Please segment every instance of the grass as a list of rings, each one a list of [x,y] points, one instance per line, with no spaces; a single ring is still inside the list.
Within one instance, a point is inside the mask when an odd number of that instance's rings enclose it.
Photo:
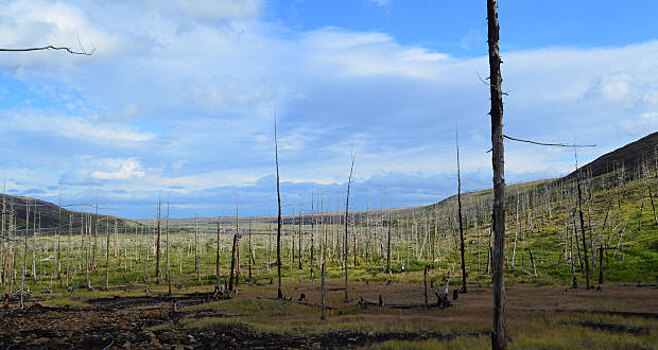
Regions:
[[[274,249],[268,249],[270,238],[264,235],[253,235],[254,257],[251,284],[247,283],[248,269],[246,236],[240,241],[243,258],[240,268],[241,284],[237,298],[181,308],[181,312],[192,313],[210,310],[234,316],[185,318],[180,325],[189,328],[212,328],[225,324],[242,323],[263,331],[305,334],[326,332],[332,330],[368,330],[378,332],[438,331],[448,333],[481,332],[489,329],[491,314],[490,275],[485,272],[486,252],[483,247],[488,232],[480,222],[478,229],[470,215],[466,215],[466,259],[469,272],[469,293],[461,296],[453,308],[400,310],[373,307],[363,310],[355,303],[360,297],[375,302],[381,294],[385,304],[423,301],[423,269],[429,265],[428,283],[442,289],[449,277],[450,289],[458,289],[461,275],[453,230],[442,226],[437,237],[435,260],[428,262],[426,253],[418,253],[416,242],[407,240],[415,232],[434,231],[436,225],[431,219],[425,228],[410,218],[399,219],[393,233],[392,274],[385,273],[385,263],[375,246],[367,255],[362,250],[358,265],[354,266],[350,257],[349,284],[350,303],[343,304],[343,265],[340,256],[330,253],[327,259],[327,303],[335,309],[327,311],[327,321],[319,320],[319,268],[315,267],[311,278],[308,247],[310,227],[304,226],[306,247],[302,270],[291,258],[292,233],[298,226],[285,225],[282,248],[283,293],[296,300],[302,293],[314,307],[266,299],[276,295],[276,268],[268,268],[268,262],[274,262]],[[655,319],[607,315],[599,312],[658,312],[658,293],[656,288],[635,288],[638,282],[650,284],[658,282],[658,231],[647,195],[641,215],[641,182],[628,182],[621,197],[617,188],[594,191],[592,205],[586,212],[586,221],[593,224],[588,236],[594,248],[607,241],[609,247],[617,247],[623,232],[623,243],[615,250],[607,250],[604,259],[604,283],[601,290],[565,290],[572,278],[571,266],[564,258],[565,222],[570,223],[571,206],[566,199],[553,201],[551,216],[539,203],[533,212],[520,215],[522,227],[516,253],[515,268],[511,268],[511,249],[516,225],[513,205],[508,207],[507,322],[512,341],[511,347],[517,349],[651,349],[658,343]],[[34,295],[45,299],[43,303],[51,306],[83,308],[91,307],[86,299],[114,296],[144,296],[146,287],[152,293],[167,293],[168,283],[155,281],[154,235],[123,234],[119,235],[120,256],[115,256],[115,246],[110,247],[109,290],[105,292],[105,244],[99,244],[97,255],[97,270],[89,272],[94,291],[84,289],[90,249],[81,245],[83,236],[75,235],[69,257],[69,285],[76,287],[69,293],[66,288],[66,237],[61,238],[61,283],[55,276],[56,236],[38,236],[36,248],[36,282],[28,272],[25,282]],[[198,248],[202,277],[197,280],[190,232],[178,231],[171,233],[171,263],[173,293],[211,292],[216,283],[215,266],[216,236],[201,229]],[[489,348],[487,337],[459,337],[452,341],[429,340],[412,342],[390,341],[375,345],[379,349],[430,349]],[[631,327],[649,327],[649,334],[643,335],[605,331],[579,326],[582,321]],[[231,235],[221,235],[220,278],[225,281],[229,272]],[[316,231],[316,245],[325,227],[329,234],[326,240],[340,252],[340,226],[328,225]],[[17,239],[11,246],[18,272],[23,260],[24,241]],[[3,291],[15,293],[20,285],[20,273],[15,273],[3,287]],[[591,280],[594,286],[598,273],[598,256],[593,254]],[[26,271],[31,272],[33,242],[29,236]],[[538,277],[530,275],[529,249],[533,251]],[[585,286],[583,273],[577,265],[577,277],[580,287]],[[467,203],[465,208],[471,208],[487,196],[481,196]],[[365,226],[352,227],[352,232],[366,235]],[[163,247],[162,274],[168,271]],[[603,231],[603,218],[608,213],[607,229]],[[172,326],[163,324],[150,327],[155,330]],[[266,226],[255,225],[254,229],[263,230]],[[316,264],[321,252],[315,251]],[[422,210],[416,220],[422,222]],[[435,300],[430,289],[430,301]],[[527,191],[539,189],[531,186]]]

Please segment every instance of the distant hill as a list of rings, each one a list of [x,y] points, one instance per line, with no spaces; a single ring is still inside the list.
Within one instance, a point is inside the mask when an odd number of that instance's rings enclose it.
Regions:
[[[653,165],[656,161],[658,154],[658,131],[601,156],[589,163],[579,168],[581,172],[592,177],[596,177],[618,171],[623,167],[626,177],[632,177],[643,159]],[[449,208],[453,207],[457,198],[456,194],[431,205],[403,208],[394,208],[381,210],[372,210],[367,214],[372,217],[384,214],[388,217],[396,218],[405,217],[424,211]],[[41,213],[41,227],[56,227],[58,220],[58,206],[52,203],[35,199],[29,199],[36,207],[37,212]],[[15,213],[19,227],[24,226],[26,197],[6,195],[0,194],[0,202],[3,196],[7,198],[8,211],[11,206]],[[511,190],[518,185],[520,190],[531,188],[536,188],[549,184],[557,184],[574,179],[576,171],[562,178],[534,181],[507,186]],[[344,213],[339,212],[329,212],[321,214],[305,214],[300,217],[304,223],[310,224],[311,220],[338,223],[342,222]],[[477,200],[487,202],[493,193],[491,189],[477,191],[467,192],[462,194],[464,201]],[[255,216],[251,217],[241,217],[240,221],[244,224],[251,222],[255,224],[277,223],[277,216]],[[143,224],[150,225],[155,223],[154,219],[136,220],[117,218],[119,225],[123,227],[132,227]],[[74,226],[79,227],[80,223],[80,213],[62,209],[61,216],[63,223],[67,225],[69,213],[73,213]],[[351,211],[351,223],[360,224],[365,223],[366,211]],[[170,219],[170,225],[193,225],[195,218]],[[201,217],[196,219],[199,225],[215,225],[218,217]],[[283,224],[295,224],[299,222],[300,216],[284,216]],[[222,223],[226,225],[235,225],[235,217],[231,216],[221,217]],[[108,218],[113,221],[114,217],[100,215],[101,222]]]
[[[55,228],[59,225],[68,227],[70,214],[73,214],[73,226],[77,228],[81,227],[81,212],[68,210],[57,205],[46,201],[20,196],[16,196],[5,194],[0,194],[0,212],[3,199],[5,200],[6,210],[5,214],[7,222],[9,221],[9,215],[14,215],[16,227],[19,231],[25,228],[26,212],[26,205],[29,200],[30,212],[30,228],[33,228],[35,217],[38,225],[40,220],[41,233],[46,234],[54,233]],[[133,220],[104,215],[98,215],[99,223],[104,224],[108,219],[112,226],[116,218],[119,227],[133,227],[141,224]],[[96,219],[96,214],[91,214],[91,219],[94,223]]]
[[[627,178],[632,172],[636,171],[643,160],[647,162],[655,163],[658,152],[658,131],[640,139],[601,156],[589,163],[579,168],[581,173],[594,177],[610,173],[614,171],[619,171],[623,168]],[[576,171],[575,171],[561,179],[566,182],[576,177]]]

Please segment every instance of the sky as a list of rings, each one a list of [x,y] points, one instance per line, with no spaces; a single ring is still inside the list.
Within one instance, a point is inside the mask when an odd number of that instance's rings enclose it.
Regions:
[[[344,205],[351,154],[355,155],[354,181],[350,199],[351,209],[416,206],[436,202],[456,192],[455,140],[458,129],[463,189],[472,190],[491,188],[489,103],[485,0],[223,0],[207,1],[163,0],[11,0],[0,2],[0,48],[18,48],[54,45],[92,53],[91,57],[60,52],[0,53],[0,165],[7,193],[58,202],[77,210],[98,201],[103,213],[137,219],[154,217],[157,200],[170,203],[170,217],[234,215],[237,200],[241,216],[275,214],[274,118],[276,113],[284,215],[320,209],[340,210]],[[538,141],[597,144],[577,151],[580,164],[658,130],[658,2],[651,0],[620,1],[596,0],[499,0],[499,11],[506,135]],[[506,141],[506,181],[510,183],[561,176],[574,170],[574,149],[542,147]]]

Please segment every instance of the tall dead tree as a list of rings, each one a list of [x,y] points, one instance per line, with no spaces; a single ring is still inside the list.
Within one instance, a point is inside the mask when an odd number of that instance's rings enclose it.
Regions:
[[[346,197],[345,213],[344,228],[344,242],[343,240],[344,248],[343,252],[344,256],[344,271],[345,279],[344,300],[345,304],[349,302],[348,293],[348,237],[349,215],[349,201],[351,184],[354,166],[355,160],[355,154],[351,154],[351,163],[349,175],[348,179],[348,183]]]
[[[96,199],[94,225],[93,239],[94,239],[92,251],[92,260],[91,265],[93,274],[94,273],[96,273],[97,269],[97,265],[96,261],[98,242],[99,208],[98,197],[98,193],[97,191]]]
[[[58,281],[59,279],[60,287],[62,286],[61,271],[61,252],[60,248],[61,242],[60,243],[61,227],[61,212],[62,208],[61,197],[61,191],[60,189],[59,197],[58,216],[55,234],[56,236],[56,246],[55,265],[57,276]],[[3,221],[3,231],[4,229],[4,219]],[[3,210],[3,216],[4,214],[4,208]]]
[[[155,272],[156,284],[159,284],[161,277],[161,237],[161,220],[162,216],[161,205],[161,201],[159,197],[158,201],[157,212],[156,235],[156,267]]]
[[[498,0],[487,0],[488,42],[490,78],[489,79],[491,111],[490,109],[491,125],[492,159],[494,195],[493,207],[492,224],[494,235],[494,242],[492,262],[493,308],[492,349],[497,350],[507,350],[507,343],[505,332],[504,312],[505,294],[504,271],[505,213],[504,149],[503,138],[503,122],[502,79],[500,67],[502,61],[500,57],[499,44]]]
[[[388,218],[387,223],[387,240],[386,261],[386,269],[389,276],[392,272],[391,267],[391,224],[390,213],[387,218]],[[382,221],[382,226],[384,222],[385,221]]]
[[[105,290],[107,291],[109,288],[109,269],[110,261],[109,263],[110,247],[110,235],[109,222],[109,218],[106,217],[106,228],[105,226],[106,234],[106,241],[105,262]]]
[[[197,280],[200,280],[200,258],[198,254],[198,229],[197,216],[195,213],[194,226],[194,255],[195,267],[195,271],[197,278]]]
[[[1,221],[0,227],[1,225],[2,243],[2,252],[3,256],[2,263],[2,272],[1,281],[3,285],[7,282],[8,264],[9,260],[8,255],[8,251],[7,247],[8,243],[8,239],[7,232],[5,224],[6,224],[6,209],[7,211],[6,202],[6,184],[3,189],[2,210],[1,217]]]
[[[171,270],[170,249],[170,245],[169,226],[170,204],[170,198],[168,198],[167,207],[167,213],[165,225],[166,245],[167,272],[168,292],[170,296],[172,292],[171,287]],[[117,232],[116,229],[116,219],[115,222],[115,232]]]
[[[460,158],[458,138],[458,134],[456,132],[456,150],[457,168],[458,190],[458,218],[459,222],[460,242],[461,257],[462,279],[462,293],[467,293],[467,288],[466,283],[467,277],[465,257],[465,248],[463,226],[462,208],[461,193],[461,183],[460,162]]]
[[[216,290],[220,290],[220,268],[219,270],[220,262],[220,247],[221,221],[221,217],[218,216],[217,221],[217,228],[216,237],[217,241],[216,248],[216,264],[215,268],[216,276]]]
[[[252,265],[255,263],[254,258],[251,235],[252,237],[252,224],[251,220],[249,220],[248,231],[248,282],[251,283],[252,281]]]
[[[281,206],[280,183],[279,165],[278,150],[277,129],[276,118],[276,113],[275,111],[274,129],[275,151],[276,175],[277,205],[278,203],[277,230],[277,267],[278,285],[277,298],[282,299],[283,297],[281,285],[281,233],[282,223]]]
[[[574,146],[574,153],[576,169],[577,202],[581,232],[583,247],[584,267],[586,282],[586,289],[590,289],[589,263],[589,259],[588,255],[586,233],[582,205],[582,197],[580,181],[580,171],[578,167],[576,151]]]
[[[71,276],[70,266],[71,246],[72,242],[73,222],[73,214],[69,212],[69,227],[68,234],[66,263],[66,285],[67,289],[69,288],[70,274]]]

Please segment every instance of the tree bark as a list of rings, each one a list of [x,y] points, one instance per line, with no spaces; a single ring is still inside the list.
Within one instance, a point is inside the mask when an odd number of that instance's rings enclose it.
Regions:
[[[325,280],[325,274],[326,264],[324,261],[321,265],[321,320],[325,320],[326,318],[326,299]]]
[[[155,272],[156,284],[159,284],[161,277],[161,256],[160,252],[161,244],[161,202],[159,198],[158,203],[157,213],[156,236],[156,267]],[[108,238],[109,241],[109,235]]]
[[[278,151],[277,129],[276,120],[276,112],[275,115],[274,127],[275,141],[275,152],[276,174],[277,203],[278,205],[277,228],[277,273],[278,281],[277,298],[282,300],[283,296],[281,282],[282,282],[281,273],[281,237],[282,219],[281,206],[280,183]]]
[[[467,277],[465,257],[465,247],[463,227],[462,207],[461,194],[461,187],[460,164],[460,157],[459,150],[458,137],[456,134],[456,146],[457,168],[458,190],[458,214],[460,237],[461,265],[462,271],[462,293],[467,293],[467,287],[466,283]]]
[[[351,182],[353,173],[355,158],[354,153],[352,156],[347,189],[345,210],[344,241],[344,267],[345,281],[344,300],[345,304],[349,302],[348,293],[348,237],[349,215],[349,202]]]
[[[489,54],[491,109],[490,113],[491,119],[492,160],[494,196],[492,223],[494,231],[494,243],[492,264],[493,308],[492,350],[507,350],[507,343],[505,331],[504,312],[505,293],[504,270],[505,213],[504,209],[505,197],[504,163],[503,125],[502,78],[500,69],[501,61],[499,51],[498,0],[487,0],[488,40]]]
[[[387,273],[390,275],[392,273],[391,266],[391,224],[390,215],[389,218],[387,226],[387,256],[386,254],[387,263],[386,261],[387,267]]]
[[[216,287],[219,291],[220,287],[220,244],[221,222],[221,217],[217,217],[217,232],[216,239],[217,237],[216,252],[216,264],[215,268],[216,276]]]

